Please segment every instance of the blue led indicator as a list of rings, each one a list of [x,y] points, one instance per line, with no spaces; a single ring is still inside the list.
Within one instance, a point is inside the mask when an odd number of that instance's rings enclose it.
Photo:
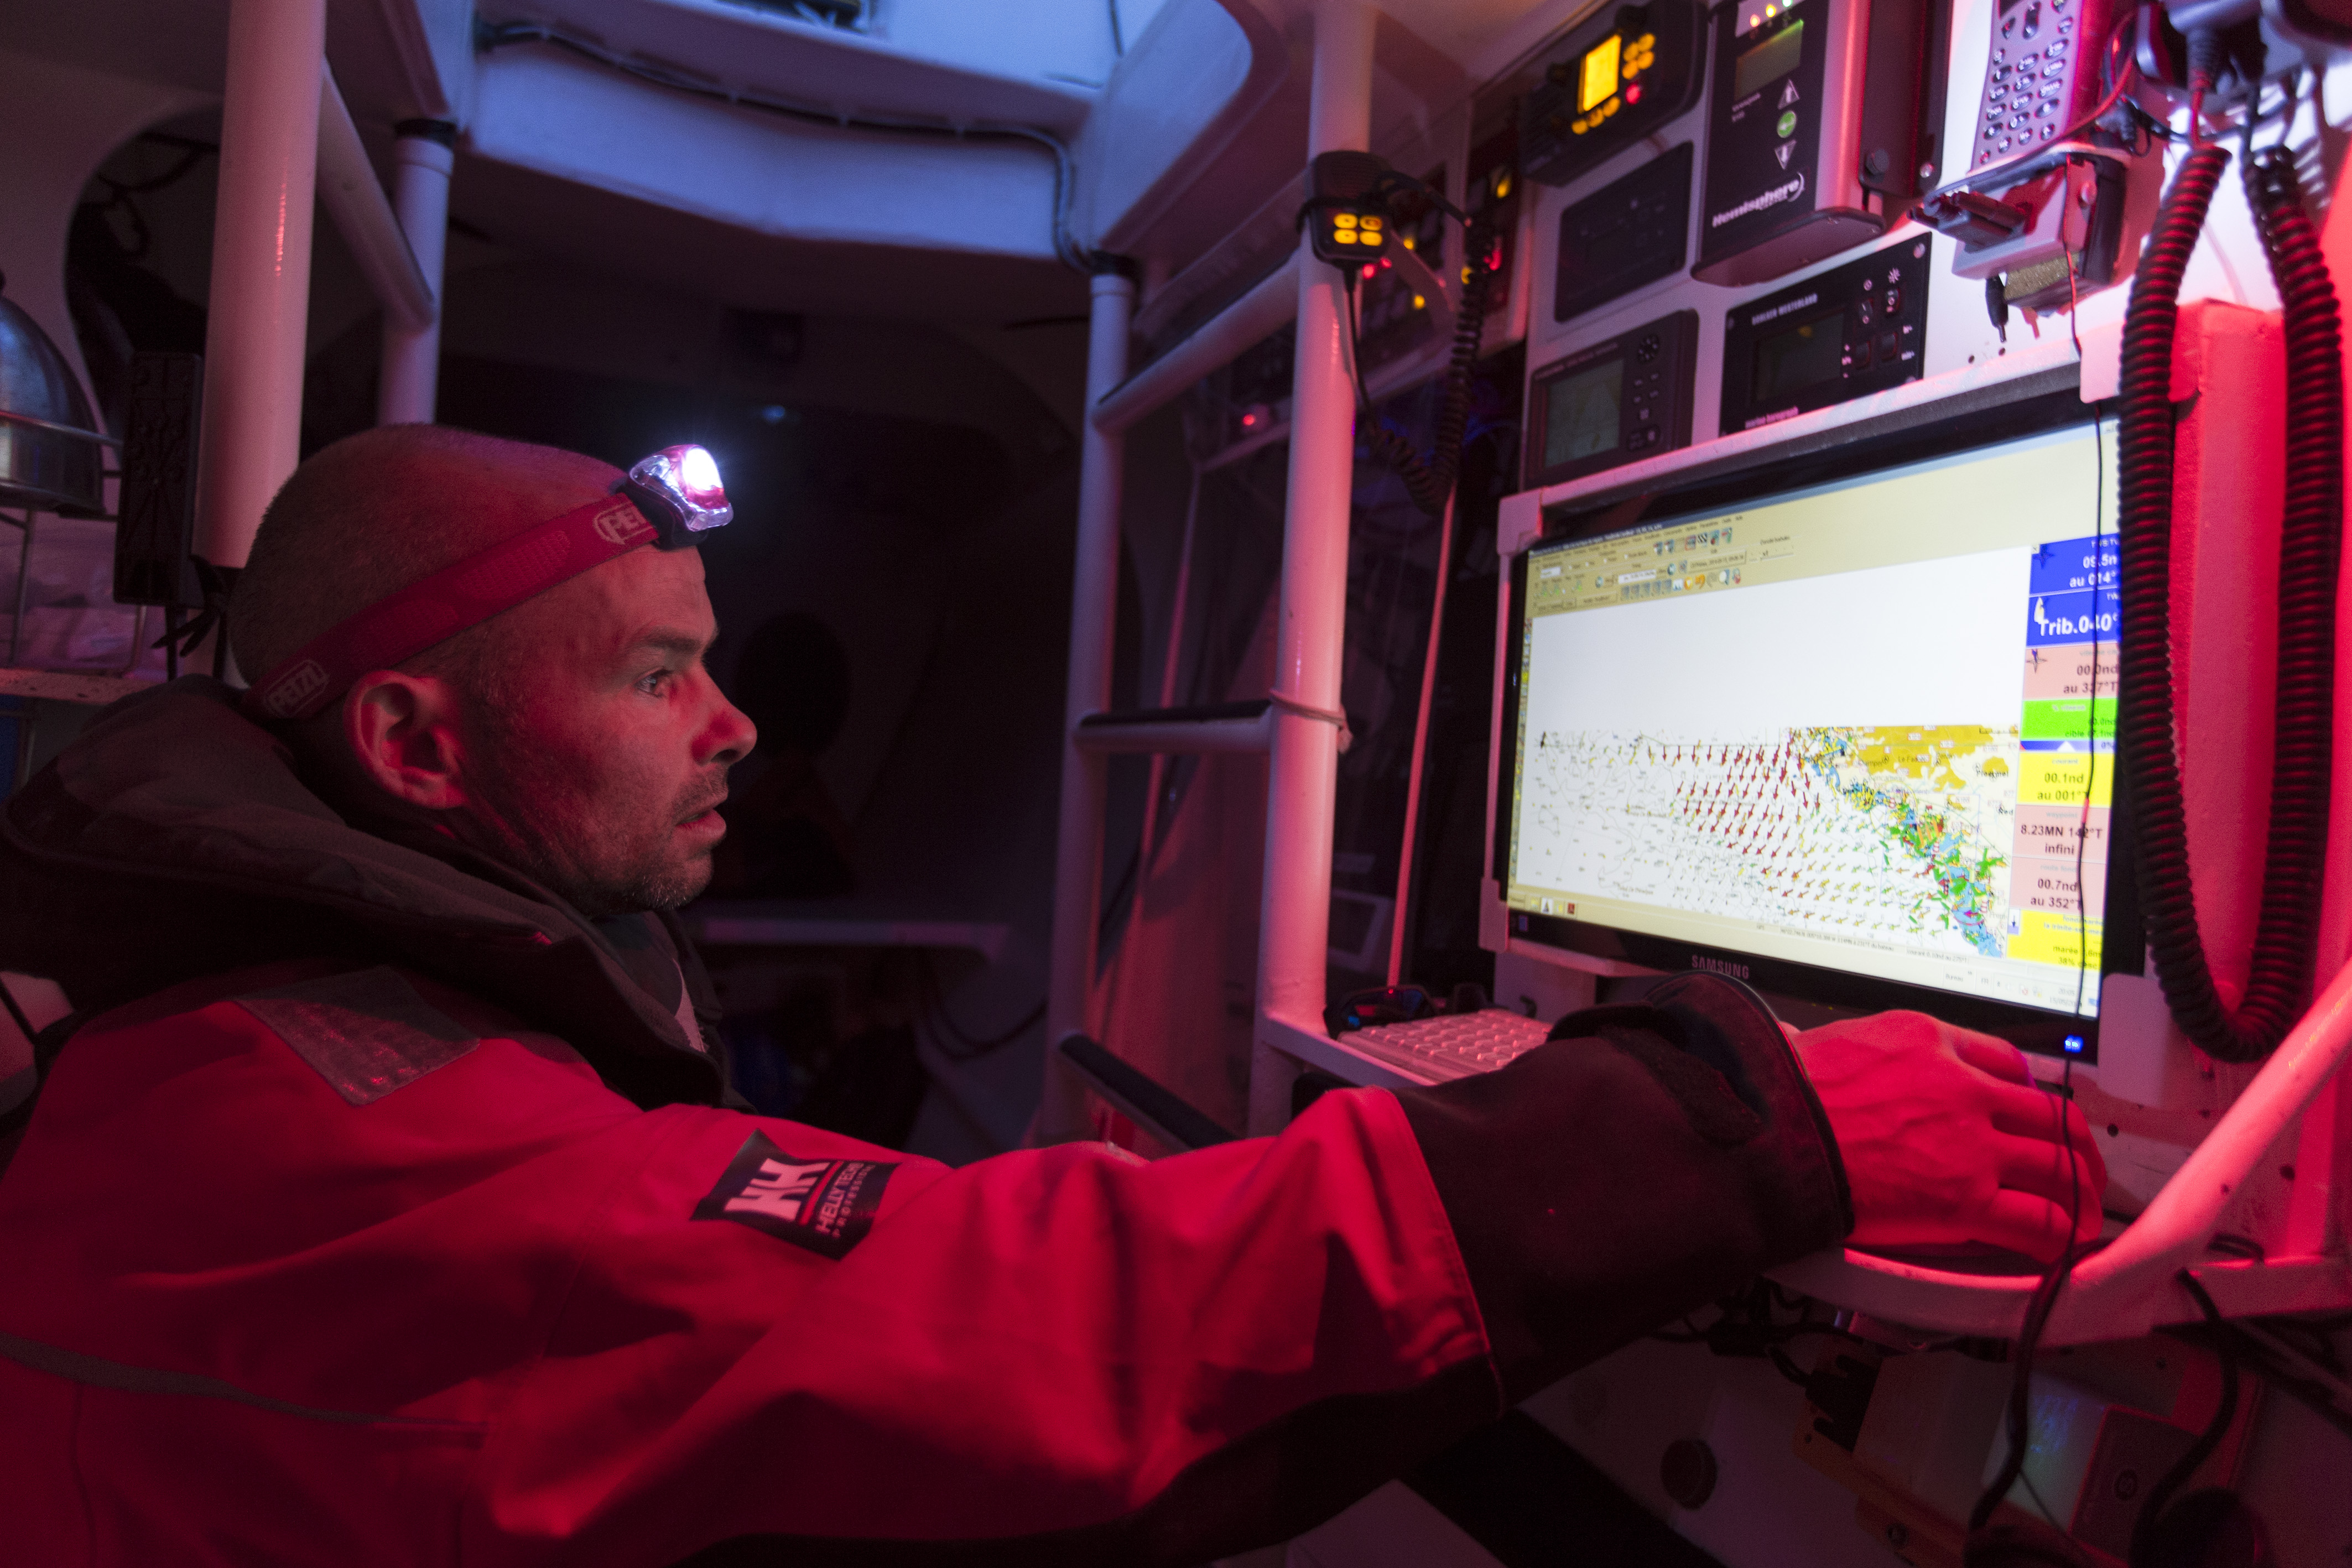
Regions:
[[[2071,1054],[2081,1053],[2084,1048],[2084,1040],[2079,1036],[2068,1036],[2063,1040],[2063,1046],[2065,1052]]]

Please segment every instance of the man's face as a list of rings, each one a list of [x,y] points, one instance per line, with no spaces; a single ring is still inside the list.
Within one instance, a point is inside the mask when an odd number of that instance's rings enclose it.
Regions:
[[[604,564],[509,612],[504,678],[467,728],[467,810],[457,813],[458,836],[542,882],[592,916],[675,906],[699,894],[710,882],[712,852],[726,830],[715,809],[727,796],[726,770],[751,750],[757,731],[719,692],[701,663],[717,632],[698,551],[641,549]]]

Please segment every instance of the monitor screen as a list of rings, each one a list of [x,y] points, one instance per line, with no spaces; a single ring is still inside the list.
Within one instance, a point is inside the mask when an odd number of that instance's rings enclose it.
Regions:
[[[1788,974],[1843,975],[2046,1019],[2042,1048],[2087,1053],[2096,1013],[2114,766],[2117,591],[2111,495],[2093,427],[2080,423],[1600,537],[1535,547],[1519,562],[1517,671],[1502,881],[1514,928],[1538,939],[1605,929],[1638,961],[1649,951],[1750,956]],[[1930,998],[1881,991],[1875,999],[1936,1008]],[[1943,1015],[1984,1028],[1987,1009]]]
[[[1621,404],[1624,361],[1613,356],[1601,363],[1550,383],[1542,390],[1545,402],[1543,463],[1547,469],[1614,450],[1621,434]]]

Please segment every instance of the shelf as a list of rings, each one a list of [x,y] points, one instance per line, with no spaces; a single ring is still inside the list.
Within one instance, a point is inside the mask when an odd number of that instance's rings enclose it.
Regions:
[[[102,673],[0,668],[0,696],[16,696],[102,706],[136,693],[152,689],[157,683]]]
[[[1497,552],[1507,559],[1538,538],[1543,511],[1570,505],[1585,510],[1748,469],[1761,463],[1794,457],[2058,392],[2079,389],[2083,370],[2069,341],[2055,340],[2015,350],[1999,358],[1746,431],[1733,433],[1591,476],[1506,497],[1498,532]]]
[[[1001,959],[1011,932],[1004,924],[892,913],[853,904],[826,901],[730,900],[699,904],[681,914],[690,936],[703,945],[742,946],[850,946],[956,948],[976,952],[992,964]]]
[[[1435,1081],[1416,1078],[1389,1063],[1355,1052],[1329,1037],[1318,1022],[1311,1028],[1274,1016],[1261,1014],[1257,1025],[1257,1040],[1308,1066],[1328,1073],[1353,1086],[1393,1088],[1423,1087]]]

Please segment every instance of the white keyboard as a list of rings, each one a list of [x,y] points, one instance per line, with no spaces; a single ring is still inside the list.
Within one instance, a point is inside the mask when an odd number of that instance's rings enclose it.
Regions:
[[[1454,1014],[1363,1029],[1339,1037],[1339,1043],[1425,1080],[1439,1082],[1499,1068],[1546,1039],[1551,1025],[1505,1009],[1490,1008],[1473,1013]]]

